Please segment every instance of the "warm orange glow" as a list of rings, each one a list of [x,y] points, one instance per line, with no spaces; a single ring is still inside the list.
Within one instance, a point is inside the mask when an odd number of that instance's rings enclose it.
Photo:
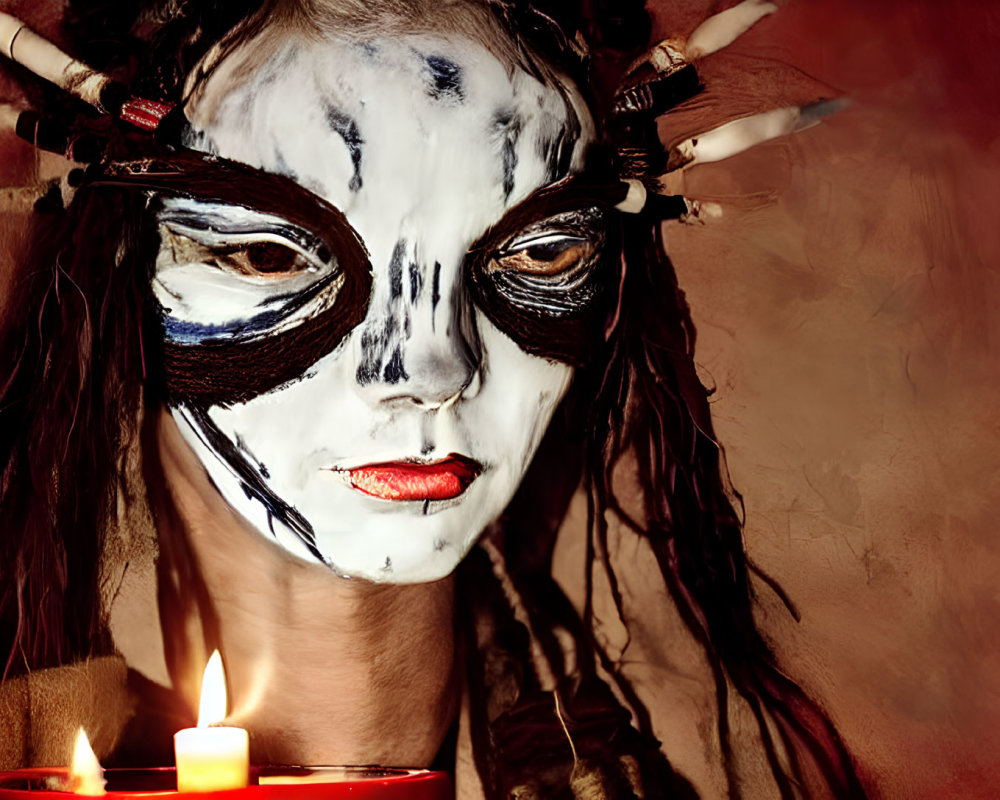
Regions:
[[[201,687],[199,711],[197,727],[202,728],[224,721],[227,711],[227,695],[224,669],[219,651],[214,650],[205,668]]]
[[[66,789],[79,795],[94,796],[101,796],[105,794],[105,781],[103,775],[103,770],[93,751],[83,727],[80,727],[76,736],[71,764],[68,776]]]
[[[198,727],[178,731],[174,738],[178,791],[183,792],[208,792],[244,787],[249,782],[248,732],[241,728],[214,726],[226,718],[227,699],[224,669],[219,652],[214,651],[204,671],[200,697]]]

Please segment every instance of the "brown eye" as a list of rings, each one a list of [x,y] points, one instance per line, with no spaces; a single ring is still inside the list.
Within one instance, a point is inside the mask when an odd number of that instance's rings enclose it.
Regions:
[[[564,237],[552,237],[524,245],[515,250],[510,250],[496,258],[496,266],[502,269],[543,276],[556,276],[571,270],[578,265],[587,261],[595,251],[594,243],[584,239]]]
[[[233,248],[221,253],[216,251],[215,262],[220,265],[250,276],[272,276],[294,274],[308,269],[311,265],[305,257],[289,247],[273,242],[258,242]]]
[[[221,270],[250,278],[278,280],[282,278],[308,273],[322,272],[329,266],[332,259],[330,250],[322,243],[307,251],[273,240],[221,243],[217,244],[200,241],[187,233],[161,225],[161,239],[163,250],[175,264],[200,264],[212,265]],[[192,231],[195,237],[201,236],[202,231]]]

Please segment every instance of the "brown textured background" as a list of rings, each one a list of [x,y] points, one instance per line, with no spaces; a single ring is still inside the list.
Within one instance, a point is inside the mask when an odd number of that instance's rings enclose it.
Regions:
[[[877,778],[880,795],[889,798],[994,797],[1000,784],[1000,490],[1000,364],[1000,223],[1000,67],[1000,6],[984,3],[798,1],[790,3],[713,61],[705,76],[768,97],[794,101],[812,77],[853,97],[853,107],[820,126],[718,165],[697,167],[686,176],[684,192],[723,204],[725,216],[702,227],[672,225],[667,241],[699,330],[697,356],[705,383],[717,387],[713,412],[735,484],[746,500],[748,554],[781,582],[802,611],[801,625],[791,622],[765,587],[759,586],[762,624],[792,673],[825,702],[866,775]]]
[[[683,180],[686,194],[722,204],[724,217],[701,225],[670,224],[668,243],[699,329],[697,355],[705,382],[715,387],[714,414],[734,482],[747,502],[747,549],[754,560],[781,582],[801,611],[802,623],[793,623],[767,588],[759,585],[761,624],[787,666],[828,708],[878,798],[987,798],[1000,783],[1000,460],[998,274],[1000,262],[999,7],[992,2],[937,3],[909,0],[793,0],[730,48],[702,65],[709,91],[691,110],[664,123],[663,136],[678,140],[700,126],[763,109],[845,92],[854,106],[817,127],[717,165],[697,166]],[[657,631],[635,630],[635,672],[648,671],[663,736],[685,770],[711,795],[719,777],[705,746],[668,720],[702,704],[698,660]],[[725,3],[656,0],[658,31],[683,34]],[[0,135],[0,187],[26,184],[34,176],[29,149]],[[51,34],[59,3],[34,0],[0,4]],[[24,218],[0,211],[0,259],[7,263]],[[626,601],[646,605],[656,593],[636,571]],[[13,85],[0,74],[0,99],[14,97]],[[648,658],[669,666],[670,682],[649,666]],[[5,290],[8,270],[0,270],[0,290]]]

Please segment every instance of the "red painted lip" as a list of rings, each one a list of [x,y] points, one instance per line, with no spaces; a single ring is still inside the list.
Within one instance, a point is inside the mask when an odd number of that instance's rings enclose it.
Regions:
[[[403,501],[414,500],[442,500],[454,498],[462,494],[483,469],[482,465],[472,459],[456,454],[451,454],[445,458],[431,463],[397,462],[387,462],[362,466],[347,471],[352,487],[368,495],[382,499]]]

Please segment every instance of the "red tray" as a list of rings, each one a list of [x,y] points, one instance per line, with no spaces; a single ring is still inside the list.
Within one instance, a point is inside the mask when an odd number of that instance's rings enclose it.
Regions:
[[[360,800],[454,800],[451,778],[446,772],[373,767],[251,767],[250,786],[244,788],[202,793],[185,793],[184,797],[213,798],[220,800],[338,800],[349,798]],[[165,767],[144,769],[109,769],[105,771],[108,800],[125,800],[129,798],[165,798],[177,795],[175,768]],[[67,775],[67,768],[27,768],[0,773],[0,800],[67,800],[69,793],[57,789]]]

